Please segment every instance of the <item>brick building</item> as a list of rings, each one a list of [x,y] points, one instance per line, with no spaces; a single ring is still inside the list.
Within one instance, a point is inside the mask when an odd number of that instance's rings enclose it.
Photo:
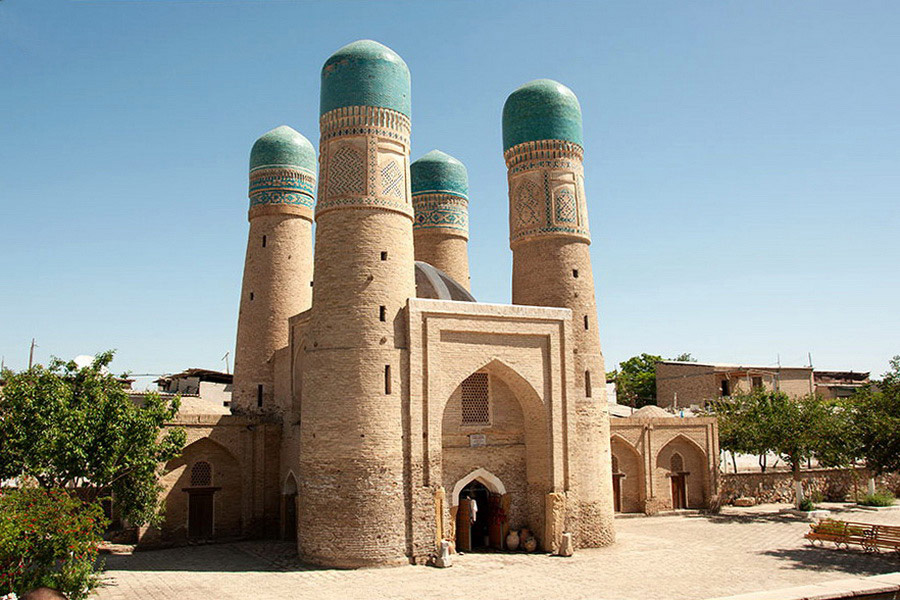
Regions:
[[[145,540],[160,543],[254,535],[296,538],[301,559],[328,566],[351,567],[425,562],[446,538],[459,548],[502,547],[508,530],[529,528],[546,551],[557,550],[566,531],[580,548],[606,545],[614,540],[610,434],[589,245],[580,106],[569,88],[547,79],[527,83],[508,96],[503,113],[503,154],[508,169],[510,246],[513,253],[512,305],[478,304],[468,291],[468,181],[463,164],[437,150],[410,164],[410,74],[399,55],[375,42],[361,40],[336,51],[322,67],[319,148],[288,126],[263,135],[251,149],[249,231],[238,325],[231,415],[182,413],[175,424],[188,428],[188,445],[164,476],[166,521],[160,530],[143,532]]]

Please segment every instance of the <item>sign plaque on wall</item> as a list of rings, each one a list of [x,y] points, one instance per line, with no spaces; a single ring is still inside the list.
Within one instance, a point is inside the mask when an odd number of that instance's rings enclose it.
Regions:
[[[481,447],[486,446],[486,434],[470,434],[469,437],[470,447]]]

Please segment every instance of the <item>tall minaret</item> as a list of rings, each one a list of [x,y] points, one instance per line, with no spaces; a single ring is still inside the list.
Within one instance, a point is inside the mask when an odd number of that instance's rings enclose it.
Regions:
[[[404,457],[403,398],[408,396],[408,347],[404,316],[408,298],[416,296],[412,224],[413,216],[409,185],[410,77],[407,65],[394,51],[374,41],[364,40],[342,47],[325,62],[321,73],[320,138],[320,186],[316,210],[315,289],[306,337],[301,407],[298,508],[298,548],[301,559],[324,565],[346,567],[407,563]]]
[[[415,210],[415,221],[413,227],[416,260],[426,262],[450,275],[458,283],[470,291],[469,265],[467,249],[468,233],[468,178],[465,166],[455,158],[438,150],[433,150],[411,164],[411,185],[413,205]]]
[[[520,87],[508,97],[503,110],[504,157],[507,165],[510,205],[510,245],[513,252],[512,300],[514,304],[570,308],[573,314],[572,332],[575,371],[573,391],[576,410],[577,460],[573,470],[573,488],[578,502],[575,532],[580,546],[590,547],[608,544],[614,540],[613,503],[608,412],[605,395],[605,370],[599,339],[597,313],[589,247],[590,240],[583,174],[582,120],[579,102],[571,90],[556,81],[535,80]]]
[[[250,226],[240,304],[235,359],[232,411],[237,414],[273,414],[279,411],[274,400],[273,353],[289,344],[288,318],[307,309],[311,306],[312,254],[312,211],[315,198],[316,164],[315,150],[306,138],[290,127],[282,126],[267,132],[254,143],[250,159],[249,216]]]

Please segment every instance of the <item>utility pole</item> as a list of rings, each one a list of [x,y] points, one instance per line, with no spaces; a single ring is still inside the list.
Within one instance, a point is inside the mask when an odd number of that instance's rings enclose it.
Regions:
[[[227,351],[223,357],[224,362],[225,360],[226,368],[226,374],[230,374],[230,370],[229,359],[230,351]]]
[[[33,338],[31,342],[31,345],[29,355],[29,364],[28,369],[31,370],[33,365],[33,360],[34,350],[37,346],[35,342],[35,338]]]

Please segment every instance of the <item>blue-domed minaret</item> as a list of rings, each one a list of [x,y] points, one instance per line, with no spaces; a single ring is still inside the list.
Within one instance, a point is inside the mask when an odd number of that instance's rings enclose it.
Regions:
[[[321,74],[319,193],[316,207],[315,282],[309,323],[303,334],[304,352],[300,428],[298,511],[298,548],[301,559],[328,566],[351,567],[408,563],[409,559],[405,484],[403,403],[409,392],[408,349],[404,312],[408,299],[415,296],[414,261],[409,166],[410,122],[410,73],[404,61],[392,50],[374,41],[361,40],[339,49],[325,62]]]
[[[468,239],[468,177],[466,168],[458,159],[438,150],[432,150],[411,164],[411,183],[412,200],[415,212],[415,221],[413,226],[416,260],[426,262],[443,271],[468,290],[470,286],[467,245]]]
[[[589,248],[590,238],[584,181],[581,107],[576,96],[568,87],[550,79],[541,79],[524,84],[510,94],[503,108],[503,139],[504,157],[508,168],[510,245],[513,252],[513,304],[569,308],[572,312],[571,336],[573,341],[576,420],[577,461],[573,474],[572,505],[567,512],[571,515],[577,544],[586,547],[605,545],[614,541],[609,422],[606,402],[604,361],[600,345],[594,282]]]
[[[281,407],[290,399],[275,399],[272,354],[289,343],[288,318],[311,307],[312,251],[312,211],[315,198],[316,176],[316,155],[311,143],[302,135],[288,126],[281,126],[266,133],[254,143],[250,154],[249,213],[250,226],[241,295],[236,346],[232,411],[238,414],[281,414]]]

